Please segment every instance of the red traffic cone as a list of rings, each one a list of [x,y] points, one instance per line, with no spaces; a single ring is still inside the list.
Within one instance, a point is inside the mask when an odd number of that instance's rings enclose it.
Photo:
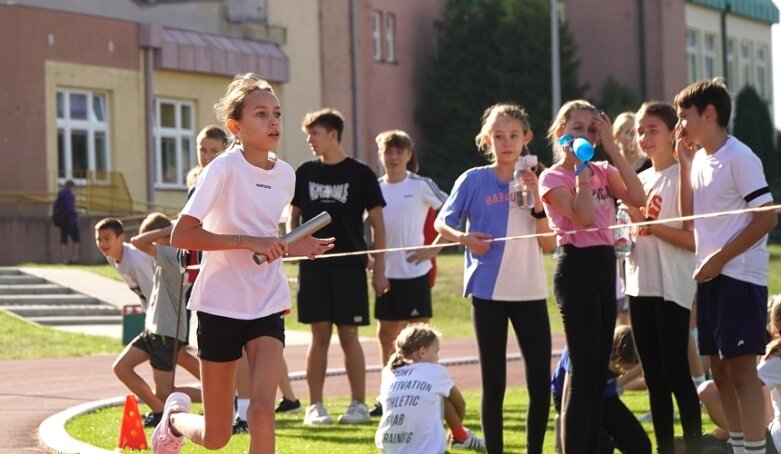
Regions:
[[[118,448],[141,450],[146,450],[148,447],[136,399],[134,395],[130,394],[126,398],[121,425]]]

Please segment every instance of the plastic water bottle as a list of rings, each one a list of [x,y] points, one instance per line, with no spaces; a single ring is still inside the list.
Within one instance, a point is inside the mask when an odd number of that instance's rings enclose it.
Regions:
[[[627,211],[622,206],[617,210],[616,217],[616,225],[625,225],[627,226],[616,228],[614,231],[614,249],[616,257],[620,259],[624,259],[630,255],[633,244],[631,237],[631,228],[627,225],[632,223],[631,219]]]
[[[535,195],[533,191],[524,184],[522,178],[524,169],[531,171],[537,164],[537,155],[526,155],[524,156],[520,156],[515,165],[512,187],[513,187],[514,196],[517,206],[530,209],[534,207]]]

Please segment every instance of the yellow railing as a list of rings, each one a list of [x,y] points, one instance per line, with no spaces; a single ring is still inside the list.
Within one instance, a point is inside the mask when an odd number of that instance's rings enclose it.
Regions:
[[[77,208],[88,214],[102,214],[127,217],[142,216],[152,211],[161,211],[170,216],[176,216],[182,207],[163,206],[159,204],[145,201],[134,201],[123,176],[121,172],[111,171],[88,171],[82,177],[77,179],[78,183],[73,189],[76,196]],[[25,207],[40,205],[52,205],[56,197],[56,192],[26,191],[10,191],[0,190],[0,205],[16,205],[16,212],[23,212]]]

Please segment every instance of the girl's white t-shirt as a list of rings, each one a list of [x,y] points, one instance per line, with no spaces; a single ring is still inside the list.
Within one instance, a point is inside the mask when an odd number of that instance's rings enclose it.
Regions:
[[[771,397],[771,402],[773,409],[773,417],[767,426],[770,432],[776,449],[781,449],[781,392],[779,388],[781,385],[781,357],[774,355],[767,359],[760,362],[757,369],[759,379],[769,388]]]
[[[199,177],[196,189],[181,214],[191,216],[201,221],[205,230],[219,234],[268,237],[279,237],[279,221],[284,210],[292,199],[295,181],[295,172],[287,162],[277,159],[272,169],[265,170],[247,163],[240,148],[234,148],[218,157],[207,166]],[[234,250],[204,251],[200,272],[194,284],[192,295],[188,305],[188,309],[231,318],[249,320],[263,317],[289,309],[291,305],[288,285],[281,259],[258,266],[254,263],[251,251],[238,248]]]
[[[382,372],[382,381],[379,399],[384,410],[375,437],[375,444],[384,454],[419,453],[441,454],[446,450],[446,438],[443,426],[444,406],[443,398],[448,397],[454,385],[445,367],[437,363],[418,362],[392,370],[386,366]]]
[[[635,247],[625,261],[626,279],[625,294],[632,296],[643,296],[662,297],[666,301],[671,301],[687,309],[691,309],[696,288],[696,284],[692,277],[696,261],[694,253],[666,242],[651,234],[647,229],[640,228],[633,232]],[[679,183],[679,165],[675,164],[660,171],[652,167],[640,173],[639,177],[647,194],[645,212],[646,216],[655,219],[664,219],[680,217],[678,205]],[[666,227],[682,229],[682,221],[664,223]]]
[[[414,246],[420,246],[424,244],[424,224],[430,207],[437,211],[447,199],[447,194],[440,190],[432,180],[407,171],[406,177],[402,181],[390,184],[385,177],[380,178],[379,182],[386,205],[383,209],[383,216],[386,234],[386,248],[396,248]],[[400,279],[408,279],[423,276],[430,270],[432,266],[429,260],[416,264],[406,261],[410,252],[404,251],[385,253],[385,274],[387,278]]]

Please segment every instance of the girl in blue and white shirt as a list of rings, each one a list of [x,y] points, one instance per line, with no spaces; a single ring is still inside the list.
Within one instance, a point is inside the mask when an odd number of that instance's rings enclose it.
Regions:
[[[550,403],[550,377],[551,335],[546,303],[547,289],[543,260],[543,250],[553,250],[555,238],[545,237],[496,242],[491,242],[491,238],[550,232],[537,190],[537,176],[531,171],[523,170],[523,182],[535,195],[533,209],[519,207],[510,188],[516,163],[532,137],[528,116],[522,106],[507,104],[497,104],[487,109],[483,116],[482,129],[476,137],[476,144],[492,161],[491,165],[469,169],[458,178],[435,223],[435,227],[442,236],[465,246],[464,296],[472,296],[472,317],[479,350],[482,379],[481,420],[488,452],[503,452],[503,402],[506,385],[506,349],[508,322],[512,323],[524,358],[529,397],[527,416],[527,453],[541,453],[546,428]],[[467,221],[466,233],[458,230],[463,220]]]

